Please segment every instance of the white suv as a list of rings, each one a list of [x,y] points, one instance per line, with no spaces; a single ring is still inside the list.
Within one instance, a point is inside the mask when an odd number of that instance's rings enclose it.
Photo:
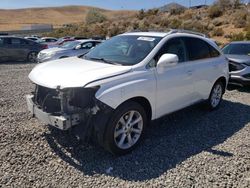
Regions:
[[[166,33],[152,32],[139,32],[127,33],[114,37],[98,46],[83,57],[76,57],[52,61],[37,65],[29,75],[30,80],[36,84],[35,92],[27,97],[28,107],[32,114],[43,122],[62,130],[71,129],[79,138],[95,140],[106,149],[114,154],[125,154],[135,148],[141,140],[150,121],[204,100],[210,109],[218,108],[228,82],[228,62],[214,42],[207,38],[197,34],[186,31],[172,30]]]

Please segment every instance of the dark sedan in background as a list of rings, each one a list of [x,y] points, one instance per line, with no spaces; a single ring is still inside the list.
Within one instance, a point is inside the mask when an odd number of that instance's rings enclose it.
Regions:
[[[17,37],[5,36],[0,36],[0,62],[13,61],[23,61],[36,62],[37,56],[38,53],[42,50],[47,48],[48,46],[44,44],[40,44],[31,40],[26,39]]]
[[[230,78],[229,83],[232,84],[243,86],[250,86],[250,41],[239,41],[235,42],[232,42],[226,45],[222,50],[229,60],[229,64]]]

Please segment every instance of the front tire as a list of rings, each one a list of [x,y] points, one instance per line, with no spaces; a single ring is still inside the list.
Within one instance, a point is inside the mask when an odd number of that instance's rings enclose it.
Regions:
[[[135,102],[127,102],[118,107],[115,111],[114,114],[109,121],[107,125],[104,137],[104,145],[105,149],[112,153],[116,155],[122,155],[126,154],[130,152],[139,144],[142,139],[144,135],[147,122],[147,118],[146,113],[143,107],[139,104]]]
[[[223,83],[221,81],[217,81],[214,85],[212,89],[208,100],[207,101],[207,106],[209,110],[213,110],[218,108],[222,100],[222,98],[224,91],[225,87]]]

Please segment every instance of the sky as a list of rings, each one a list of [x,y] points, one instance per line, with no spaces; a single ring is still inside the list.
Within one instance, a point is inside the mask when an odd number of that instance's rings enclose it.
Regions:
[[[189,5],[189,1],[191,1],[192,6],[195,5],[201,4],[205,4],[205,1],[207,4],[211,4],[215,1],[213,0],[0,0],[0,9],[17,9],[21,8],[40,7],[62,6],[69,5],[85,5],[103,8],[116,10],[123,9],[136,10],[145,9],[156,8],[172,2],[175,2],[183,5],[188,7]]]

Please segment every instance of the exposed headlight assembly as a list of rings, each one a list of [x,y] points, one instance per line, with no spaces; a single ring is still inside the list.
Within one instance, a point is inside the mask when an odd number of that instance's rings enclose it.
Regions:
[[[81,108],[92,107],[94,104],[94,98],[96,93],[100,87],[98,86],[99,87],[87,88],[73,88],[71,91],[69,102],[69,105]]]

